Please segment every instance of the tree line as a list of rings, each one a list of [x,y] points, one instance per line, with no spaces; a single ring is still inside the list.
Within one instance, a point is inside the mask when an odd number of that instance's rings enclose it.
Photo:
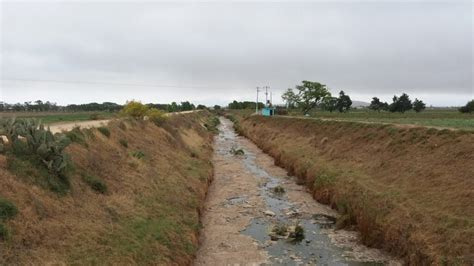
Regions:
[[[256,108],[255,104],[256,106],[255,102],[247,101],[240,102],[235,100],[234,101],[228,104],[228,109],[254,109]],[[258,106],[259,109],[264,108],[264,103],[260,102],[259,101]]]
[[[300,85],[296,85],[295,89],[289,88],[283,93],[282,98],[285,102],[288,109],[300,108],[305,115],[311,110],[315,108],[332,112],[334,111],[345,112],[350,111],[352,104],[352,100],[344,91],[340,90],[338,97],[332,96],[327,86],[318,82],[307,81],[305,80]],[[420,112],[426,109],[426,104],[421,100],[416,98],[412,102],[408,94],[404,93],[399,96],[395,95],[392,99],[392,103],[383,102],[377,97],[374,96],[368,108],[372,110],[379,111],[399,112],[403,113],[410,110],[414,110],[416,112]],[[465,106],[459,109],[462,112],[474,112],[474,101],[471,101]]]
[[[55,103],[47,101],[36,100],[38,101],[12,104],[0,102],[0,112],[87,112],[91,111],[102,112],[117,112],[123,109],[124,105],[111,102],[78,104],[72,104],[64,106],[58,105]],[[196,106],[188,101],[186,101],[179,103],[173,102],[170,104],[154,104],[152,103],[146,104],[146,106],[164,111],[171,112],[187,111],[197,109],[204,109],[207,107],[203,105]]]

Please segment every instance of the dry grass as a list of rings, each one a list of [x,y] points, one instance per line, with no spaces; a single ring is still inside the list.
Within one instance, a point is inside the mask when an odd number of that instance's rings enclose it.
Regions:
[[[275,158],[276,163],[286,168],[312,190],[315,198],[336,208],[343,214],[343,218],[338,222],[339,226],[353,226],[362,232],[363,240],[366,244],[383,248],[406,259],[410,264],[469,264],[473,262],[474,246],[474,190],[474,133],[470,132],[418,128],[402,129],[384,125],[284,118],[266,118],[257,116],[243,119],[239,122],[243,133]]]
[[[74,143],[68,147],[67,152],[72,158],[75,170],[71,177],[71,191],[63,197],[27,182],[9,172],[0,165],[0,195],[14,203],[18,208],[19,212],[16,218],[6,223],[12,233],[8,241],[0,242],[0,264],[180,264],[190,264],[196,251],[200,211],[212,174],[212,166],[209,162],[212,154],[211,142],[213,137],[203,126],[209,115],[208,111],[171,117],[161,128],[149,122],[125,121],[112,121],[108,127],[111,133],[109,138],[95,130],[87,130],[84,135],[85,145]],[[83,179],[84,175],[94,176],[107,183],[107,191],[103,194],[94,192]],[[133,158],[129,152],[135,150],[143,151],[146,156],[141,159]],[[119,142],[126,138],[129,148],[125,149]]]

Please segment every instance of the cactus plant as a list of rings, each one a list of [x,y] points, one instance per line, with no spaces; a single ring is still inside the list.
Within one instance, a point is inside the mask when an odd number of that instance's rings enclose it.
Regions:
[[[4,150],[12,149],[14,153],[16,149],[17,153],[29,153],[26,155],[32,155],[43,163],[44,166],[53,174],[62,179],[64,179],[64,172],[67,166],[67,158],[64,149],[69,145],[70,141],[64,134],[59,134],[53,135],[49,128],[45,129],[44,125],[41,122],[34,119],[10,119],[8,120],[0,120],[0,135],[5,135],[8,140],[8,145],[3,145]]]

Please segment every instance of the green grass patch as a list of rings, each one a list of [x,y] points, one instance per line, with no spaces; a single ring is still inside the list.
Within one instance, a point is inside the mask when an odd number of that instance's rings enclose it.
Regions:
[[[457,111],[457,109],[435,109],[433,110],[428,110],[418,113],[411,111],[403,113],[378,112],[367,110],[352,110],[346,113],[318,111],[311,112],[311,117],[325,119],[331,119],[347,121],[377,123],[402,124],[416,125],[430,127],[450,128],[470,130],[474,130],[474,114],[464,114]],[[300,114],[292,112],[295,116]]]
[[[119,142],[123,147],[128,148],[128,141],[124,139],[120,139]]]
[[[145,157],[145,154],[141,151],[140,150],[132,152],[132,157],[139,159],[141,159]]]
[[[105,182],[105,181],[98,177],[90,175],[84,175],[83,178],[84,182],[88,184],[93,190],[99,193],[104,194],[107,192],[107,186]]]
[[[80,127],[74,127],[73,129],[65,133],[66,137],[68,137],[71,142],[74,142],[87,147],[87,145],[84,133],[81,131]]]
[[[111,134],[109,129],[106,127],[98,127],[97,130],[102,134],[108,138],[109,138]]]
[[[9,232],[5,224],[4,224],[0,222],[0,240],[2,241],[7,240],[9,236]]]
[[[11,202],[5,199],[0,197],[0,220],[6,220],[11,219],[17,215],[18,211],[17,207]]]

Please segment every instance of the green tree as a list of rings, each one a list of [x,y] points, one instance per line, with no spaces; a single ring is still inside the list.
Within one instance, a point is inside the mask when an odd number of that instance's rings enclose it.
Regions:
[[[345,92],[341,90],[339,94],[339,98],[337,98],[336,108],[340,111],[338,112],[347,112],[350,108],[352,104],[352,101],[349,96],[344,93]]]
[[[206,106],[205,106],[201,104],[199,104],[196,108],[196,109],[201,110],[206,109]]]
[[[381,102],[379,98],[374,96],[368,108],[375,111],[388,110],[389,108],[389,106],[387,102]]]
[[[305,114],[315,107],[320,104],[323,99],[332,95],[327,89],[326,85],[316,82],[308,81],[304,80],[301,85],[297,85],[296,88],[298,91],[298,105],[302,110]]]
[[[417,113],[422,111],[426,108],[426,104],[422,101],[417,99],[416,97],[413,103],[413,108]]]
[[[168,107],[168,111],[171,112],[175,112],[179,111],[179,107],[176,102],[172,102]]]
[[[322,102],[322,109],[328,111],[332,112],[336,110],[337,108],[337,106],[338,98],[334,97],[326,97]]]
[[[410,100],[408,95],[405,93],[404,93],[399,97],[396,96],[396,94],[393,98],[393,103],[390,105],[389,110],[391,112],[399,112],[403,113],[412,109],[413,107],[411,100]]]
[[[283,93],[282,98],[285,102],[288,109],[292,109],[295,108],[296,103],[299,101],[299,96],[294,93],[293,89],[290,88],[289,87],[285,93]]]
[[[465,113],[473,113],[474,111],[474,100],[469,101],[465,106],[464,106],[460,108],[459,109],[460,112]]]

